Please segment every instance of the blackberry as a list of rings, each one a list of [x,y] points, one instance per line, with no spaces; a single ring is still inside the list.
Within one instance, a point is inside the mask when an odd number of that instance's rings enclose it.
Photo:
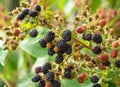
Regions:
[[[101,43],[102,41],[102,36],[99,34],[93,34],[92,36],[92,40],[96,43]]]
[[[51,87],[61,87],[61,85],[59,81],[55,80],[54,80],[52,81],[51,82]]]
[[[35,68],[35,72],[37,75],[40,71],[41,73],[41,66]]]
[[[106,62],[102,62],[102,65],[106,66],[110,66],[111,62],[110,64],[110,61],[104,61]]]
[[[99,78],[95,75],[90,78],[91,82],[96,83],[99,81]]]
[[[45,37],[45,41],[48,42],[52,42],[50,41],[54,40],[55,36],[55,33],[53,31],[49,31],[49,33],[48,31]]]
[[[51,63],[47,62],[43,65],[47,67],[47,69],[50,69],[51,71],[52,65],[51,67]]]
[[[30,9],[26,8],[22,10],[22,14],[24,15],[28,15],[29,11],[29,10]]]
[[[41,71],[45,74],[47,74],[49,70],[50,68],[51,70],[51,64],[48,62],[46,63],[42,66]]]
[[[63,50],[66,49],[66,44],[65,40],[61,39],[62,40],[58,40],[56,44],[59,49],[59,50]]]
[[[82,38],[85,40],[86,40],[90,41],[92,38],[92,34],[88,33],[90,34],[83,34]]]
[[[31,11],[29,11],[29,16],[32,17],[36,17],[38,15],[37,11],[33,10]]]
[[[54,80],[54,76],[55,78],[53,71],[52,73],[51,71],[47,73],[46,77],[47,81],[52,82],[50,81]]]
[[[59,51],[57,52],[58,56],[62,56],[64,53],[64,51]]]
[[[17,16],[17,20],[23,20],[25,17],[25,15],[21,13]]]
[[[36,37],[38,35],[38,31],[35,29],[34,29],[30,31],[29,35],[32,37]]]
[[[69,71],[65,71],[64,73],[64,77],[68,79],[72,78],[71,77],[71,72]]]
[[[102,50],[101,49],[99,46],[96,46],[92,48],[92,52],[95,54],[100,54]]]
[[[37,82],[41,80],[41,77],[39,75],[35,75],[32,79],[32,82]]]
[[[46,47],[46,41],[43,39],[45,38],[39,40],[39,42],[40,46],[44,48]]]
[[[35,5],[34,8],[36,11],[41,11],[41,7],[39,5]]]
[[[72,52],[72,48],[71,45],[67,44],[65,52],[66,54],[70,54]]]
[[[120,68],[120,60],[117,60],[115,63],[115,65],[116,67]]]
[[[91,87],[101,87],[101,85],[97,83],[98,84],[95,84]]]
[[[62,36],[65,41],[70,41],[71,39],[71,31],[69,30],[65,30],[64,32],[63,30]]]
[[[58,56],[55,58],[55,62],[58,64],[62,63],[63,59],[63,57],[62,56]]]
[[[42,80],[38,83],[38,87],[45,87],[46,82],[44,81],[46,80]]]
[[[55,54],[54,47],[54,45],[52,48],[48,49],[48,55],[53,56]]]

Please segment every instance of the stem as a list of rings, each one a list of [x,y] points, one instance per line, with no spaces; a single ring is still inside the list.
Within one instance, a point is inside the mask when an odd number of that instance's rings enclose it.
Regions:
[[[93,50],[88,46],[86,45],[82,42],[75,38],[72,38],[80,44],[82,44],[82,45],[90,50]]]
[[[0,78],[7,86],[8,87],[12,87],[4,77],[0,74]]]

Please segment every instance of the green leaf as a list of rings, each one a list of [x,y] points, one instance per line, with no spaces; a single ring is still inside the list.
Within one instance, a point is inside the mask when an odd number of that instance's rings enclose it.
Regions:
[[[29,54],[35,57],[41,57],[46,55],[47,53],[47,49],[43,48],[40,47],[39,42],[38,44],[39,39],[43,38],[47,31],[47,29],[42,27],[43,28],[41,28],[38,30],[39,34],[37,37],[33,38],[28,36],[28,38],[20,42],[20,48],[21,48]]]
[[[3,50],[0,46],[0,64],[4,66],[4,62],[7,55],[8,54],[8,50]]]

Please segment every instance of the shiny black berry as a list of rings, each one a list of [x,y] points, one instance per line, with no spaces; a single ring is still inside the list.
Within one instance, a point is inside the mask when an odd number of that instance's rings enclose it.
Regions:
[[[62,56],[64,53],[64,51],[59,51],[57,52],[58,56]]]
[[[92,38],[92,34],[88,33],[90,34],[83,34],[82,38],[85,40],[86,40],[90,41]]]
[[[102,65],[106,66],[110,66],[111,62],[110,64],[110,61],[104,61],[106,62],[102,62]]]
[[[92,48],[92,52],[95,54],[100,54],[102,50],[101,49],[99,46],[96,46]]]
[[[46,76],[47,81],[52,82],[50,81],[54,80],[55,76],[54,77],[54,72],[51,72],[51,71],[47,73]]]
[[[29,11],[29,16],[32,17],[36,17],[38,15],[37,11],[33,10]]]
[[[57,47],[61,50],[67,49],[66,48],[67,44],[66,44],[65,40],[61,40],[63,39],[59,40],[56,42]]]
[[[49,73],[48,72],[51,68],[51,64],[48,62],[46,63],[42,66],[41,71],[45,74]]]
[[[120,68],[120,60],[117,60],[115,63],[115,65],[116,67]]]
[[[72,48],[71,45],[67,44],[65,51],[66,54],[70,54],[72,52]]]
[[[71,77],[71,71],[65,71],[64,73],[64,77],[68,79],[72,78]]]
[[[43,39],[45,38],[39,40],[39,42],[40,46],[44,48],[46,47],[46,41]]]
[[[57,56],[55,59],[55,63],[59,64],[62,63],[63,59],[63,56]]]
[[[98,84],[95,84],[91,87],[101,87],[101,85],[97,83]]]
[[[45,87],[46,82],[44,81],[46,80],[42,80],[38,83],[38,87]]]
[[[95,75],[90,78],[91,82],[96,83],[99,81],[99,78]]]
[[[21,13],[19,15],[18,13],[17,20],[23,20],[25,17],[25,15]]]
[[[37,82],[41,80],[41,77],[39,75],[35,75],[32,79],[32,82]]]
[[[53,56],[55,54],[54,47],[54,45],[52,48],[48,49],[48,55]]]
[[[26,8],[22,10],[22,14],[24,15],[28,15],[29,11],[29,10],[30,9]]]
[[[50,41],[54,40],[55,36],[55,33],[53,31],[49,31],[49,33],[48,31],[45,37],[45,41],[48,42],[52,42]]]
[[[29,35],[32,37],[36,37],[38,35],[38,31],[35,29],[34,29],[30,31]]]
[[[41,7],[39,5],[35,5],[34,8],[36,11],[41,11]]]
[[[47,62],[43,65],[45,66],[49,69],[51,70],[52,66],[51,67],[51,63]]]
[[[96,43],[101,43],[102,41],[102,36],[99,34],[93,34],[92,36],[92,40]]]
[[[71,39],[71,31],[69,30],[65,30],[64,32],[63,30],[62,36],[65,41],[70,41]]]
[[[54,80],[52,81],[51,82],[51,87],[61,87],[61,85],[59,81],[55,80]]]

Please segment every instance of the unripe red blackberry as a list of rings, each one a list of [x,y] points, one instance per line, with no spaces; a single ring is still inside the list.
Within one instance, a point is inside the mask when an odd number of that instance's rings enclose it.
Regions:
[[[118,55],[118,50],[114,49],[116,50],[112,50],[110,53],[110,55],[112,58],[116,58]]]
[[[95,54],[100,54],[102,50],[101,49],[99,46],[96,46],[92,48],[92,52]]]
[[[101,19],[99,22],[99,24],[102,28],[103,27],[106,25],[106,20],[105,19]]]
[[[90,41],[92,38],[92,34],[88,33],[90,34],[83,34],[82,38],[85,40],[86,40]]]
[[[19,36],[20,32],[20,30],[19,29],[15,29],[13,32],[13,35],[18,36]]]
[[[120,68],[120,60],[117,60],[115,63],[115,65],[116,67]]]
[[[84,54],[83,56],[86,61],[90,61],[91,59],[89,55],[88,54]]]
[[[64,58],[62,57],[64,56],[57,56],[55,59],[55,63],[59,64],[62,63]]]
[[[87,78],[87,74],[85,73],[80,73],[82,74],[78,75],[77,80],[79,83],[84,83],[85,79]]]
[[[69,30],[64,30],[62,34],[63,39],[66,41],[70,41],[71,39],[71,31]]]
[[[108,66],[106,67],[110,66],[111,62],[110,64],[110,61],[106,61],[101,63],[103,64],[101,65]]]
[[[29,10],[30,9],[26,8],[22,10],[22,14],[24,15],[28,15],[29,11]]]
[[[50,41],[54,40],[55,36],[55,33],[53,31],[49,31],[49,33],[48,31],[45,37],[45,41],[48,42],[52,42]]]
[[[25,17],[25,15],[21,13],[19,14],[18,15],[16,19],[19,20],[23,20]]]
[[[35,29],[34,29],[30,31],[29,35],[32,37],[36,37],[38,35],[38,31]]]
[[[91,77],[90,80],[91,82],[96,83],[100,80],[99,79],[98,76],[95,75]]]
[[[35,67],[35,72],[37,75],[40,71],[41,73],[41,66],[37,66],[39,67]]]
[[[101,87],[101,85],[97,83],[98,84],[95,84],[91,87]]]
[[[29,11],[29,16],[32,17],[36,17],[38,15],[37,11],[33,10]]]
[[[43,39],[45,38],[39,40],[39,42],[40,46],[44,48],[46,47],[46,41]]]
[[[35,10],[37,11],[41,11],[41,7],[40,6],[36,4],[34,7]]]
[[[54,47],[54,45],[52,48],[48,49],[48,55],[53,56],[55,54]]]
[[[38,87],[45,87],[45,83],[46,84],[45,80],[41,80],[40,82],[39,80]]]
[[[38,75],[36,75],[32,78],[32,82],[39,82],[41,79],[42,78]]]
[[[112,43],[112,47],[117,48],[119,46],[119,42],[117,40],[113,42]]]
[[[86,27],[80,26],[79,25],[76,29],[76,33],[77,33],[81,34],[85,31]]]
[[[53,71],[52,73],[51,71],[47,73],[46,76],[46,80],[50,82],[53,80],[54,80],[55,76]]]
[[[102,41],[102,36],[99,34],[96,33],[92,35],[92,40],[96,43],[101,43]]]
[[[56,46],[61,50],[67,49],[66,48],[66,44],[65,40],[61,40],[63,39],[59,40],[56,42]]]
[[[66,54],[70,54],[72,52],[72,48],[71,45],[67,44],[65,51]]]
[[[103,62],[108,61],[108,56],[105,54],[100,54],[99,59],[100,57],[101,62],[102,60]]]
[[[51,84],[50,83],[46,83],[45,87],[51,87]]]
[[[55,80],[54,80],[52,81],[51,82],[51,87],[61,87],[61,85],[59,81]]]

